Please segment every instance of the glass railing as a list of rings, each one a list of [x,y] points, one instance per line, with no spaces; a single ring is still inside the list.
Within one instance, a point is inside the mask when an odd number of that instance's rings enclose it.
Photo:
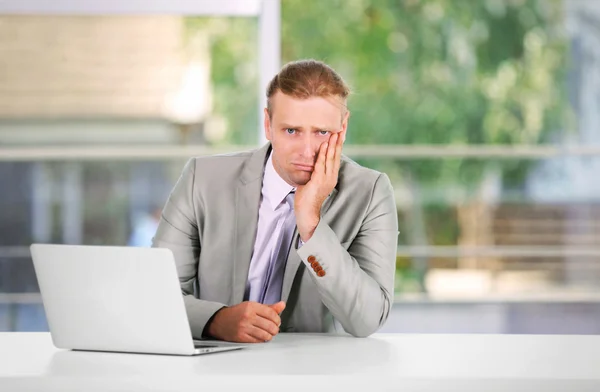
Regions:
[[[395,289],[396,301],[509,301],[513,300],[560,301],[597,300],[600,284],[600,202],[600,188],[595,181],[596,165],[600,164],[600,149],[593,147],[560,148],[553,146],[349,146],[344,151],[350,159],[388,173],[394,187],[400,228]],[[32,242],[81,244],[149,246],[154,216],[165,202],[187,159],[192,156],[245,150],[246,146],[202,147],[81,147],[17,147],[0,149],[0,180],[2,221],[0,225],[0,330],[38,330],[47,328],[29,251]]]

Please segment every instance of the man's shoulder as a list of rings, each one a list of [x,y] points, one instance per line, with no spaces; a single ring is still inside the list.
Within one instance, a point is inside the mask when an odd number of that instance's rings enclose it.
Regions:
[[[382,175],[382,172],[363,166],[346,156],[343,156],[339,176],[341,181],[353,183],[359,182],[364,184],[366,182],[372,183],[376,182],[378,178]]]
[[[199,156],[194,157],[195,163],[198,165],[209,165],[217,163],[220,164],[225,163],[234,164],[237,162],[242,163],[250,157],[256,150],[246,150],[242,151],[239,151],[227,153]]]
[[[246,150],[244,151],[239,151],[227,153],[209,155],[201,156],[197,156],[192,158],[196,174],[203,174],[204,176],[213,174],[222,176],[226,173],[232,173],[239,172],[244,165],[248,160],[257,150]]]
[[[348,206],[353,205],[362,205],[365,203],[369,204],[373,198],[389,197],[393,195],[393,188],[389,177],[383,172],[363,166],[356,162],[344,156],[340,169],[337,186],[338,196],[343,203],[348,203]]]
[[[238,181],[246,182],[259,178],[263,170],[264,162],[264,156],[267,151],[268,145],[260,148],[249,150],[203,156],[197,156],[190,159],[188,163],[188,169],[193,175],[195,186],[199,188],[207,187],[212,190],[221,189],[226,189],[234,183]]]

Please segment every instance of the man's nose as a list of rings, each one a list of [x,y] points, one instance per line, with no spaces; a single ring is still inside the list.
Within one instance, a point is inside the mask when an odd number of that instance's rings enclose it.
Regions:
[[[303,156],[307,159],[309,159],[314,160],[317,154],[319,147],[311,137],[307,137],[303,142]]]

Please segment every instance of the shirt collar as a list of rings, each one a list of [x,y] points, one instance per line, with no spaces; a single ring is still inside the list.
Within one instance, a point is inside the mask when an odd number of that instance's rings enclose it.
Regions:
[[[272,151],[271,151],[265,167],[262,190],[262,194],[274,211],[287,196],[295,188],[290,185],[284,180],[280,176],[275,170],[272,159]]]

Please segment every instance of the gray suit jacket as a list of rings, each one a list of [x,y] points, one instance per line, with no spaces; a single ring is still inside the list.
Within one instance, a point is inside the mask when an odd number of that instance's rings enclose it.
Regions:
[[[366,337],[378,330],[387,319],[393,298],[398,229],[397,212],[392,187],[386,175],[363,167],[343,156],[336,187],[323,204],[320,222],[311,238],[297,250],[298,232],[294,233],[294,241],[287,260],[281,297],[286,303],[280,330],[284,332],[331,332],[339,325],[354,336]],[[172,249],[174,256],[193,337],[201,338],[205,325],[217,310],[225,306],[241,303],[244,295],[257,227],[263,172],[271,146],[268,142],[264,147],[252,151],[223,155],[193,158],[187,163],[164,208],[153,246]],[[320,264],[325,273],[322,277],[317,274],[307,259],[311,256]]]

